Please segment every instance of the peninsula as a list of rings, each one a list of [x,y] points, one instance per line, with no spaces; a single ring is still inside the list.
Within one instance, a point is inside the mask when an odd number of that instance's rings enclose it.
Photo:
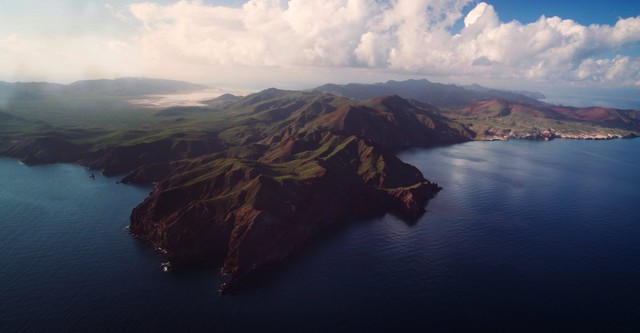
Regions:
[[[155,184],[150,196],[131,212],[130,230],[133,235],[164,253],[172,269],[197,266],[218,267],[227,278],[222,290],[235,289],[265,270],[292,255],[319,234],[348,221],[391,213],[407,221],[414,221],[424,213],[426,204],[441,188],[428,180],[414,167],[399,160],[394,153],[397,149],[459,143],[471,140],[520,138],[551,139],[570,126],[587,134],[584,138],[613,133],[622,137],[639,135],[639,112],[599,108],[583,109],[551,106],[519,93],[504,93],[498,96],[509,99],[470,100],[464,107],[451,104],[437,107],[423,101],[400,97],[401,90],[358,99],[330,92],[269,89],[243,97],[226,95],[206,101],[202,107],[140,108],[126,102],[135,95],[115,88],[126,82],[146,94],[188,91],[202,88],[185,82],[128,79],[117,84],[111,81],[81,82],[71,85],[24,84],[11,86],[11,99],[7,109],[0,112],[0,155],[15,157],[28,164],[64,162],[77,163],[110,175],[126,174],[123,183]]]

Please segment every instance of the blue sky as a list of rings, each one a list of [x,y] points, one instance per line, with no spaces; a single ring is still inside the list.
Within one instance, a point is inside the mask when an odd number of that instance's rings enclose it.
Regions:
[[[258,89],[273,86],[288,88],[306,88],[326,82],[366,82],[411,78],[428,78],[434,81],[466,84],[474,82],[490,86],[537,90],[558,95],[602,96],[613,90],[635,93],[640,87],[640,1],[588,1],[440,0],[186,0],[182,1],[166,0],[42,0],[35,2],[3,0],[0,6],[0,81],[47,81],[64,82],[102,77],[135,76],[165,77],[239,88]]]
[[[531,22],[537,20],[541,15],[552,16],[557,16],[565,18],[570,18],[582,24],[615,24],[618,18],[640,15],[640,1],[624,0],[603,1],[599,0],[568,1],[550,0],[531,0],[527,1],[519,0],[490,0],[485,1],[493,5],[500,14],[501,19],[505,21],[517,20],[521,22]],[[207,0],[206,2],[212,4],[238,7],[245,3],[245,0]]]
[[[541,15],[552,16],[557,16],[572,19],[582,24],[588,25],[593,24],[615,24],[619,17],[627,17],[640,15],[640,1],[622,1],[618,0],[604,1],[589,0],[577,1],[537,0],[523,1],[515,0],[494,0],[488,2],[494,6],[499,13],[502,20],[506,21],[517,20],[523,22],[531,22],[537,20]]]
[[[565,18],[571,18],[583,24],[614,24],[619,17],[635,16],[640,15],[640,1],[622,0],[605,1],[597,0],[569,1],[549,0],[531,0],[527,1],[519,0],[489,0],[487,2],[493,5],[500,14],[501,18],[506,21],[517,20],[523,22],[529,22],[537,20],[541,15],[552,16],[559,16]],[[238,7],[245,3],[245,0],[207,0],[206,2],[212,4]]]

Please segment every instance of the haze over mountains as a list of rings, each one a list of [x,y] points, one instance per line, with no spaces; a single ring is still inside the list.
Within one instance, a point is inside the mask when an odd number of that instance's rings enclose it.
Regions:
[[[111,80],[104,79],[98,80],[89,80],[77,81],[67,85],[43,82],[22,82],[12,83],[0,81],[0,100],[14,100],[37,99],[54,96],[69,95],[91,95],[114,96],[136,96],[152,94],[159,94],[198,90],[207,88],[207,86],[180,81],[143,78],[119,78]]]

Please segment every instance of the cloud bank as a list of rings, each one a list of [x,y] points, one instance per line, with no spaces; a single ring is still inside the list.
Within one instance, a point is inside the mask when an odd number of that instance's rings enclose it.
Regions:
[[[145,63],[161,67],[167,65],[260,68],[366,68],[396,73],[519,80],[533,80],[541,82],[574,82],[595,85],[640,86],[640,59],[637,52],[640,39],[640,17],[621,18],[615,25],[582,25],[569,19],[542,16],[532,23],[502,22],[493,6],[485,2],[475,3],[469,0],[400,0],[392,1],[370,0],[249,0],[240,8],[213,6],[200,1],[181,1],[167,6],[148,2],[129,5],[130,15],[143,26],[135,40]]]
[[[82,79],[128,76],[144,76],[179,79],[241,89],[255,90],[273,86],[284,88],[307,88],[324,83],[368,82],[426,77],[438,82],[469,83],[475,82],[491,86],[541,90],[546,93],[586,88],[627,88],[636,91],[640,86],[640,16],[622,18],[612,25],[583,25],[569,19],[542,16],[534,22],[502,21],[490,1],[453,0],[248,0],[240,7],[216,6],[202,0],[163,1],[115,0],[79,2],[69,0],[61,2],[64,15],[45,15],[32,12],[22,13],[21,21],[43,22],[32,29],[7,24],[0,36],[0,81],[39,80],[66,82]],[[49,7],[42,5],[40,13]]]

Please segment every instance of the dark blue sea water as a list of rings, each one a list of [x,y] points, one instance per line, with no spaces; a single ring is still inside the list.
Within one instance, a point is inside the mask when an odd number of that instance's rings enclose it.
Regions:
[[[215,271],[162,273],[157,255],[130,237],[125,229],[130,210],[146,196],[150,189],[118,184],[114,178],[89,179],[90,171],[71,165],[25,166],[12,159],[0,159],[0,332],[104,332],[275,331],[434,331],[555,332],[578,331],[611,332],[640,332],[640,140],[590,141],[557,140],[550,142],[476,142],[433,149],[404,151],[400,158],[415,165],[445,189],[427,206],[428,213],[415,224],[408,224],[392,216],[352,223],[317,240],[311,247],[257,283],[235,295],[218,296],[219,277]]]

